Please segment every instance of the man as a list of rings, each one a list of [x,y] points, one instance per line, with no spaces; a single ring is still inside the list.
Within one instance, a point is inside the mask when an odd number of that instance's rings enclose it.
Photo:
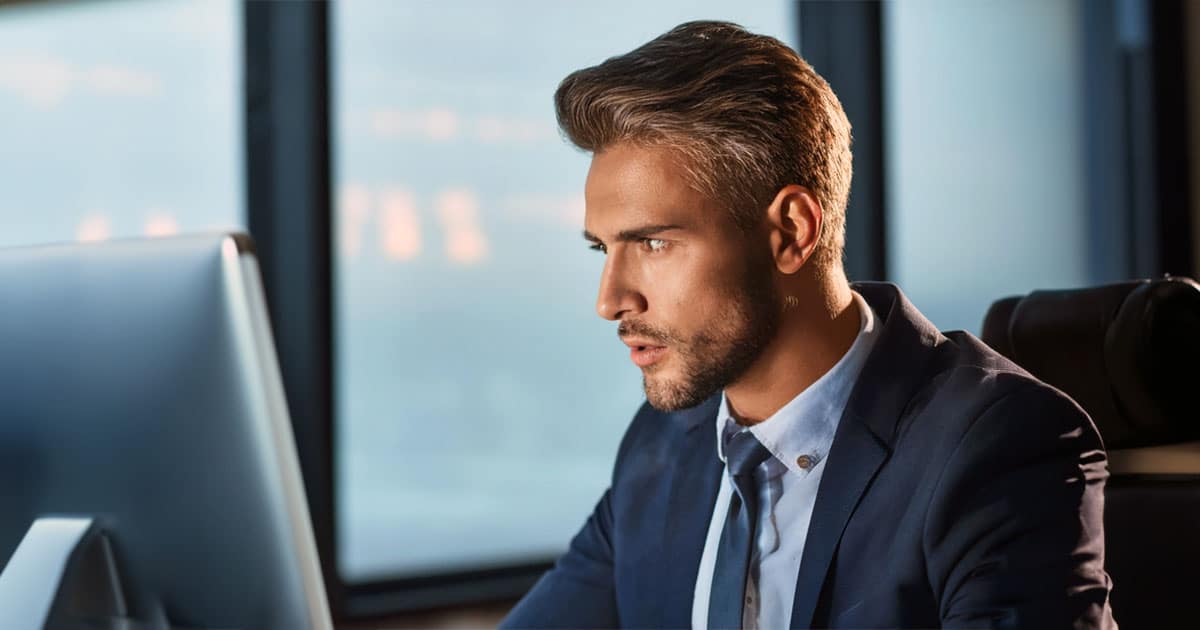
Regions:
[[[830,86],[784,44],[725,22],[686,23],[627,54],[567,76],[556,93],[557,118],[569,140],[594,154],[586,185],[585,237],[605,256],[596,311],[613,322],[643,375],[647,404],[637,413],[619,448],[611,486],[567,552],[510,614],[505,627],[1112,627],[1103,554],[1102,514],[1106,459],[1096,428],[1076,404],[962,332],[939,333],[890,283],[848,283],[842,267],[844,216],[851,176],[850,126]]]

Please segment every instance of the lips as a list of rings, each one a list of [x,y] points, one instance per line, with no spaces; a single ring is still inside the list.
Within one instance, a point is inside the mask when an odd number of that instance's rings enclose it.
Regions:
[[[633,338],[623,338],[622,340],[631,350],[630,356],[632,361],[640,368],[646,368],[660,361],[668,351],[667,346],[658,345],[649,340]]]
[[[644,346],[642,347],[636,347],[631,349],[631,359],[639,368],[646,368],[658,362],[669,349],[662,346]]]

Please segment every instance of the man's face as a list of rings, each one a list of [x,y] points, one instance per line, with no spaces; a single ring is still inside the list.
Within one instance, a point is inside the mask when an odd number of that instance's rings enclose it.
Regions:
[[[781,311],[780,299],[772,280],[773,264],[766,241],[737,228],[725,208],[687,185],[683,172],[669,150],[618,144],[594,156],[586,183],[585,237],[606,256],[596,307],[599,316],[619,322],[618,335],[631,349],[631,358],[643,371],[646,398],[657,409],[670,411],[693,407],[736,380],[748,369],[775,335]]]

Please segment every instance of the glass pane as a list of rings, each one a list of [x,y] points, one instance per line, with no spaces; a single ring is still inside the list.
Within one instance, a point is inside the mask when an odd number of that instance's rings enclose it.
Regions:
[[[630,366],[612,326],[592,311],[602,260],[582,241],[583,184],[590,158],[558,138],[551,96],[565,74],[624,52],[688,19],[728,19],[791,42],[795,28],[791,2],[476,2],[392,2],[385,0],[337,3],[334,8],[337,211],[337,480],[340,571],[351,582],[469,569],[546,559],[562,551],[607,485],[617,442],[643,397],[638,371]]]
[[[921,0],[885,3],[885,42],[889,272],[913,301],[940,328],[978,331],[991,301],[1039,288],[1067,288],[1092,283],[1087,267],[1082,6],[1078,0],[1040,0],[959,2],[952,0]]]
[[[148,0],[32,3],[0,8],[0,118],[3,122],[0,162],[0,246],[169,233],[243,226],[240,6],[235,0],[152,1]]]

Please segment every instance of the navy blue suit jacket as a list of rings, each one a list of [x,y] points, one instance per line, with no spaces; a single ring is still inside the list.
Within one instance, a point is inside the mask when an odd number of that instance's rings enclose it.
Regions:
[[[1110,581],[1103,569],[1103,487],[1107,474],[1105,453],[1093,423],[1075,403],[963,332],[939,333],[892,284],[860,283],[854,285],[876,313],[882,333],[856,384],[838,428],[817,495],[799,571],[791,621],[792,627],[987,627],[1052,628],[1113,626],[1108,604]],[[719,395],[692,409],[664,414],[645,404],[637,413],[620,446],[611,484],[568,551],[512,611],[502,627],[689,627],[696,576],[723,468],[716,453],[714,424]]]

